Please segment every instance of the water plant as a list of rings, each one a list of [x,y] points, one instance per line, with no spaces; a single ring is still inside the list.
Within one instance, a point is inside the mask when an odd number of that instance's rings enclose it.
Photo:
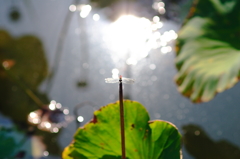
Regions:
[[[122,83],[133,83],[134,80],[120,76],[119,78],[107,78],[106,83],[115,83],[119,82],[119,101],[100,108],[99,110],[94,112],[94,116],[92,120],[84,126],[78,129],[74,137],[74,141],[67,147],[65,149],[63,153],[63,158],[68,159],[82,158],[85,159],[91,158],[92,159],[113,159],[118,158],[127,159],[144,159],[148,158],[155,159],[180,159],[181,155],[180,149],[180,144],[181,136],[176,127],[172,124],[168,122],[159,120],[149,121],[149,116],[145,108],[138,102],[127,100],[123,100],[123,92]]]
[[[171,123],[165,121],[159,120],[149,121],[149,115],[146,109],[139,102],[127,100],[124,100],[123,104],[124,104],[125,133],[126,153],[126,158],[131,159],[145,159],[149,158],[154,159],[180,159],[181,153],[180,151],[181,147],[180,143],[181,136],[176,127]],[[122,154],[121,149],[121,141],[119,107],[120,103],[118,102],[109,104],[105,106],[94,112],[94,116],[92,120],[88,123],[82,127],[78,129],[74,136],[73,142],[67,147],[65,149],[62,156],[65,159],[74,159],[78,158],[83,159],[89,158],[94,159],[114,159],[121,158]]]
[[[190,98],[191,101],[196,102],[207,102],[214,98],[216,93],[219,93],[234,86],[239,81],[240,59],[240,47],[239,43],[240,39],[240,22],[239,18],[240,12],[239,8],[240,4],[239,0],[231,0],[227,1],[219,0],[200,0],[202,1],[195,0],[188,17],[183,26],[179,32],[177,42],[177,48],[176,65],[178,72],[175,78],[176,82],[178,85],[178,90],[184,95]]]

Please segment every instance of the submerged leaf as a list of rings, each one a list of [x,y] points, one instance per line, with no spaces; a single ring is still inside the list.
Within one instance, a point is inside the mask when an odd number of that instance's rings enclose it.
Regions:
[[[149,120],[149,116],[146,110],[140,103],[133,101],[126,100],[124,103],[125,121],[126,155],[127,159],[180,159],[180,141],[181,137],[176,127],[172,124],[168,122],[159,120],[152,121],[148,122]],[[94,117],[91,122],[87,123],[84,127],[79,128],[74,137],[74,141],[67,147],[65,149],[62,157],[65,159],[108,159],[120,158],[121,154],[120,122],[119,111],[119,103],[117,102],[106,106],[101,108],[97,111],[94,112]]]
[[[176,81],[179,86],[178,89],[181,93],[188,97],[194,102],[206,102],[210,100],[218,93],[232,87],[238,81],[240,66],[240,21],[239,17],[240,13],[239,6],[240,8],[240,2],[235,0],[228,1],[212,0],[202,0],[204,1],[199,1],[190,18],[184,25],[180,31],[177,43],[177,50],[176,65],[179,71],[176,76]]]

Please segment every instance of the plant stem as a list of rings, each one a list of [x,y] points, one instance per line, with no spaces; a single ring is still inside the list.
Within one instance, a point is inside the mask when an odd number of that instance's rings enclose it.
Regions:
[[[119,93],[120,109],[120,118],[121,134],[121,139],[122,155],[122,159],[125,159],[126,158],[125,145],[125,139],[124,124],[124,114],[123,99],[123,93],[122,84],[122,80],[120,76],[119,83]]]
[[[54,59],[52,71],[50,73],[47,79],[47,85],[46,89],[48,92],[52,89],[53,85],[53,81],[55,77],[53,77],[57,74],[59,67],[60,61],[63,53],[64,41],[65,43],[67,33],[70,25],[71,20],[75,12],[68,11],[66,16],[63,22],[63,23],[58,39],[56,49],[54,56],[55,56]],[[79,0],[73,0],[72,3],[73,4],[77,5]]]

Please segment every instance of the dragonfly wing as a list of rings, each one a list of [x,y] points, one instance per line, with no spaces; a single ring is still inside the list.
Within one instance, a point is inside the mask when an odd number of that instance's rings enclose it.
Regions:
[[[119,82],[119,79],[113,78],[106,78],[105,81],[107,83],[115,83]]]
[[[133,84],[134,83],[134,79],[128,78],[124,78],[123,76],[122,81],[123,83],[128,84]]]

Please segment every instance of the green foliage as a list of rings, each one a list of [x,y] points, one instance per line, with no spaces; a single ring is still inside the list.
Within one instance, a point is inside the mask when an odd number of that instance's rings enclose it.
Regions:
[[[0,148],[1,146],[0,153],[0,158],[5,159],[5,158],[9,158],[13,155],[15,150],[17,147],[17,146],[16,142],[14,138],[9,136],[8,133],[10,132],[8,132],[1,127],[0,130]]]
[[[1,98],[0,105],[0,110],[3,114],[12,118],[12,120],[19,122],[25,122],[27,118],[28,113],[32,111],[37,108],[36,104],[31,100],[17,83],[18,82],[22,83],[26,86],[41,98],[46,101],[47,101],[45,96],[37,92],[37,89],[39,85],[46,76],[47,74],[47,63],[43,49],[42,43],[37,37],[28,35],[16,39],[10,36],[7,31],[0,30],[0,63],[8,62],[10,65],[7,71],[13,75],[17,82],[8,76],[5,70],[0,66],[0,94]]]
[[[25,131],[28,130],[28,126],[27,117],[30,112],[35,110],[39,108],[33,101],[24,91],[19,85],[18,82],[23,84],[33,92],[39,98],[45,103],[49,102],[46,95],[41,93],[37,90],[40,83],[46,78],[47,74],[47,62],[43,48],[42,42],[38,38],[34,36],[30,35],[23,36],[19,38],[14,38],[6,31],[0,29],[0,61],[1,65],[5,62],[9,63],[8,71],[14,78],[9,77],[5,69],[0,65],[0,98],[1,96],[0,105],[0,112],[5,115],[11,118],[17,126]],[[56,140],[57,134],[52,134],[38,130],[35,134],[43,136],[43,139],[47,147],[47,150],[52,154],[60,154],[60,148],[57,144]]]
[[[1,54],[0,59],[2,62],[6,60],[12,60],[14,63],[13,68],[12,66],[10,70],[12,74],[19,78],[23,81],[32,89],[36,89],[43,79],[46,77],[47,73],[47,63],[44,52],[43,47],[41,42],[37,37],[29,35],[16,39],[12,38],[6,31],[0,30],[1,41],[0,44],[0,52]]]
[[[176,127],[172,124],[168,122],[164,121],[157,120],[149,122],[149,116],[145,108],[139,103],[134,101],[124,100],[124,107],[125,117],[126,157],[129,159],[180,159],[180,141],[181,137]],[[92,120],[83,127],[79,128],[75,135],[72,143],[67,147],[65,149],[62,157],[65,159],[86,159],[84,158],[93,159],[114,159],[120,158],[121,154],[120,122],[119,111],[119,103],[114,103],[103,107],[98,110],[94,112],[94,116]]]
[[[240,9],[239,11],[240,1],[236,0],[232,0],[228,1],[224,0],[200,0],[195,7],[191,9],[190,16],[180,31],[177,43],[177,50],[176,65],[179,71],[176,76],[176,81],[179,86],[178,89],[181,93],[188,97],[194,102],[206,102],[212,99],[215,95],[215,94],[223,91],[231,87],[238,82],[240,65]]]

